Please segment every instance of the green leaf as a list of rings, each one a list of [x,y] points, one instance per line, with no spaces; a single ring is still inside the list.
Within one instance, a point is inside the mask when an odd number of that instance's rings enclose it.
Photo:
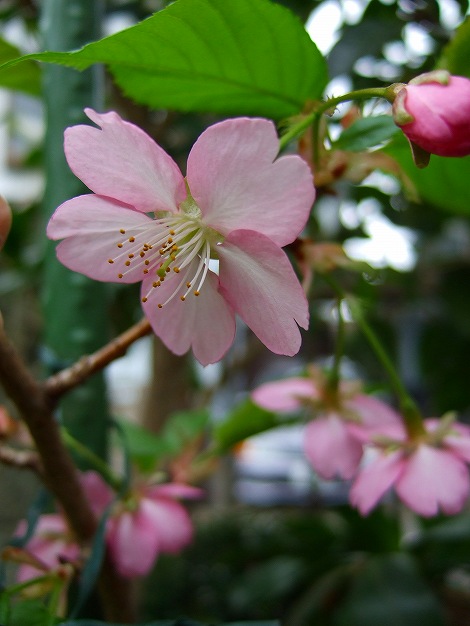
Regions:
[[[404,552],[375,556],[369,559],[358,573],[354,581],[349,596],[342,605],[335,622],[336,626],[378,626],[415,626],[420,623],[429,626],[443,626],[444,622],[438,601],[430,589],[425,584],[413,559]]]
[[[428,166],[423,169],[418,169],[413,162],[410,148],[404,137],[399,136],[384,150],[399,163],[406,177],[412,184],[412,190],[423,200],[430,204],[444,209],[454,213],[470,214],[470,203],[468,199],[468,182],[470,178],[470,156],[455,158],[432,155]]]
[[[451,74],[463,76],[470,78],[470,18],[469,16],[457,30],[455,35],[451,41],[446,47],[442,56],[438,64],[439,68],[447,69]]]
[[[214,427],[213,434],[214,440],[217,447],[220,452],[224,452],[230,450],[233,446],[247,438],[254,435],[265,431],[284,423],[277,415],[258,406],[248,399],[233,410],[231,414],[222,422]]]
[[[360,119],[344,130],[339,137],[333,144],[333,148],[350,151],[362,151],[376,146],[388,140],[400,130],[395,124],[392,117],[388,115],[382,115],[367,117]]]
[[[18,67],[11,67],[0,72],[0,87],[21,91],[34,96],[39,96],[41,92],[41,80],[40,71],[37,65],[30,60],[23,63]],[[11,44],[0,38],[0,65],[18,57],[21,53],[19,49]]]
[[[209,111],[225,115],[262,115],[278,119],[300,113],[307,101],[320,98],[327,81],[326,62],[296,16],[283,7],[267,0],[178,0],[165,9],[128,29],[69,53],[47,52],[22,57],[64,65],[82,70],[96,63],[105,63],[126,95],[138,102],[156,108],[168,108],[182,111],[204,112]]]
[[[209,420],[209,413],[204,410],[193,410],[176,413],[170,417],[159,435],[155,435],[139,425],[122,421],[120,425],[124,433],[130,456],[144,471],[154,469],[156,463],[166,458],[177,456],[185,447],[205,430]]]
[[[148,622],[136,624],[136,626],[207,626],[207,624],[203,624],[200,622],[195,622],[191,619],[181,618],[176,620],[159,620],[155,622]],[[61,622],[58,626],[125,626],[125,624],[110,624],[107,622],[101,622],[94,620],[84,619],[86,620],[69,620],[65,622]],[[268,620],[270,621],[252,622],[233,622],[222,624],[219,623],[218,626],[282,626],[278,620]],[[29,626],[25,624],[24,626]]]
[[[58,622],[59,620],[55,618],[41,601],[36,599],[32,600],[24,600],[13,604],[8,622],[8,626],[52,626]]]

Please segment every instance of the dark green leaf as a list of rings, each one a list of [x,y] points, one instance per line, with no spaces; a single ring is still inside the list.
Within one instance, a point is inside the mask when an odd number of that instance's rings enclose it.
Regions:
[[[251,400],[247,400],[232,411],[223,422],[215,426],[213,433],[214,440],[219,451],[223,452],[228,450],[238,443],[251,436],[263,432],[281,424],[280,418],[275,414],[265,410],[251,402]]]
[[[453,74],[470,77],[470,18],[467,18],[465,22],[458,28],[455,35],[449,44],[445,49],[442,57],[438,66],[446,69]]]
[[[79,583],[78,594],[75,605],[71,613],[72,617],[77,615],[83,605],[93,590],[100,572],[106,546],[105,537],[106,525],[112,505],[110,505],[101,518],[92,543],[90,555],[86,562],[80,577]]]
[[[125,94],[136,101],[152,107],[189,111],[210,111],[222,114],[257,114],[279,119],[299,113],[307,101],[320,98],[327,81],[326,62],[307,34],[300,20],[285,8],[266,0],[178,0],[168,7],[133,27],[69,53],[46,52],[23,57],[67,66],[82,70],[97,62],[106,64]]]
[[[405,553],[395,553],[370,558],[359,571],[353,583],[351,592],[339,611],[334,625],[341,626],[396,626],[415,626],[420,623],[429,626],[443,626],[444,622],[437,599],[425,584],[412,558]]]
[[[59,621],[54,618],[44,604],[38,600],[25,600],[13,604],[8,622],[8,626],[51,626]]]
[[[0,87],[21,91],[35,96],[39,96],[41,92],[41,85],[40,70],[34,62],[30,61],[26,61],[17,67],[15,66],[0,72]],[[0,39],[0,65],[18,57],[22,54],[19,49],[4,40]]]
[[[175,620],[159,620],[155,622],[148,622],[137,624],[135,626],[208,626],[207,624],[203,624],[200,622],[195,622],[189,619],[182,618]],[[74,620],[65,622],[61,622],[58,626],[126,626],[123,624],[110,624],[107,622],[101,622],[94,620],[84,619],[86,620]],[[282,626],[277,620],[268,620],[270,621],[254,622],[233,622],[222,624],[219,623],[217,626]],[[29,626],[25,624],[24,626]]]
[[[352,151],[362,151],[376,146],[389,139],[396,133],[400,131],[393,121],[392,117],[388,115],[381,115],[362,118],[343,131],[338,139],[333,144],[333,148],[338,149]]]
[[[435,155],[431,156],[430,164],[425,169],[418,169],[413,162],[409,146],[404,137],[399,136],[384,150],[398,161],[406,176],[411,183],[414,191],[422,199],[433,205],[437,206],[454,213],[470,213],[470,203],[468,199],[468,182],[470,178],[470,156],[460,158],[440,157]]]

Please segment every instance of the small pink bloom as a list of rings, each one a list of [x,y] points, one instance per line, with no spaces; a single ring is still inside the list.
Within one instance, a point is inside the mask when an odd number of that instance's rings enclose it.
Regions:
[[[139,128],[123,120],[114,112],[99,114],[87,108],[86,113],[100,128],[77,126],[67,129],[65,135],[65,153],[71,169],[95,193],[74,198],[61,205],[50,219],[47,232],[51,239],[64,239],[57,247],[58,258],[66,266],[97,280],[128,283],[142,281],[141,296],[144,311],[157,335],[177,355],[191,350],[204,366],[220,359],[233,343],[236,312],[267,347],[275,353],[295,355],[301,346],[299,327],[308,328],[308,308],[306,298],[287,257],[281,248],[295,239],[306,223],[315,194],[310,169],[301,158],[293,155],[276,158],[279,147],[275,126],[269,120],[243,118],[228,120],[209,127],[197,140],[188,157],[186,179],[169,155]],[[219,260],[218,276],[208,265],[211,259]]]
[[[38,561],[38,568],[30,564],[21,565],[18,569],[17,576],[18,582],[23,582],[39,576],[49,571],[57,569],[63,562],[76,560],[79,556],[80,552],[79,546],[73,538],[62,516],[55,514],[47,514],[39,516],[33,535],[26,545],[24,549]],[[26,523],[21,521],[15,534],[22,535],[26,529]]]
[[[177,553],[191,542],[193,534],[193,526],[187,511],[176,499],[181,498],[199,498],[203,494],[200,489],[184,484],[174,484],[146,485],[132,492],[125,501],[117,502],[108,520],[106,531],[106,540],[113,560],[119,573],[125,577],[134,577],[144,575],[151,569],[160,553]],[[112,499],[112,491],[96,472],[85,472],[83,486],[97,514],[101,514]]]
[[[350,493],[350,502],[364,515],[368,514],[377,504],[384,494],[392,487],[406,506],[422,516],[427,517],[435,515],[440,511],[450,516],[462,510],[470,489],[470,480],[466,463],[470,462],[470,428],[455,423],[441,433],[438,432],[439,420],[425,420],[427,435],[417,442],[410,442],[405,435],[399,440],[384,442],[377,441],[371,450],[372,460],[358,473]]]
[[[451,76],[446,72],[439,71],[421,75],[413,80],[399,91],[393,105],[393,113],[396,124],[400,127],[408,139],[427,152],[441,156],[458,157],[470,154],[470,79],[458,76]]]
[[[306,457],[319,475],[327,479],[338,477],[350,480],[356,472],[363,454],[363,443],[369,440],[375,433],[388,434],[401,426],[400,416],[389,407],[379,400],[360,393],[355,385],[347,382],[341,383],[336,393],[331,392],[323,375],[318,370],[311,368],[311,377],[287,379],[263,384],[252,392],[252,400],[265,409],[282,413],[295,411],[303,407],[310,407],[316,418],[307,424],[304,436],[304,449]]]

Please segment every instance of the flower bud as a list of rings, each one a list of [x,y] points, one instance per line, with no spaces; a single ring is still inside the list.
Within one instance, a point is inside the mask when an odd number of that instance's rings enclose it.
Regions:
[[[5,242],[11,226],[12,217],[11,210],[9,205],[4,198],[0,196],[0,249],[2,248]]]
[[[444,156],[458,157],[470,154],[470,79],[458,76],[451,76],[447,71],[438,70],[417,77],[399,90],[393,104],[393,115],[395,123],[400,127],[410,142],[428,153]]]

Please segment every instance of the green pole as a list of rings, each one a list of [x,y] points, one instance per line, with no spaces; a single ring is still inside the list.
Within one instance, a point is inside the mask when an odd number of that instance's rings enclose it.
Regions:
[[[55,243],[48,242],[45,259],[43,291],[44,333],[44,355],[48,374],[69,365],[82,355],[92,352],[105,343],[108,337],[107,286],[70,271],[58,262],[55,255]],[[90,106],[102,111],[103,89],[103,69],[97,66],[82,73],[63,67],[48,65],[44,70],[44,96],[46,123],[45,154],[46,188],[43,202],[45,223],[57,206],[67,199],[87,192],[86,188],[71,172],[64,157],[63,134],[67,126],[85,122],[84,107]],[[42,0],[41,29],[45,49],[57,51],[72,50],[100,37],[103,4],[101,0]],[[61,420],[71,434],[104,459],[106,452],[108,411],[104,378],[102,373],[94,376],[90,381],[68,394],[60,404]]]

